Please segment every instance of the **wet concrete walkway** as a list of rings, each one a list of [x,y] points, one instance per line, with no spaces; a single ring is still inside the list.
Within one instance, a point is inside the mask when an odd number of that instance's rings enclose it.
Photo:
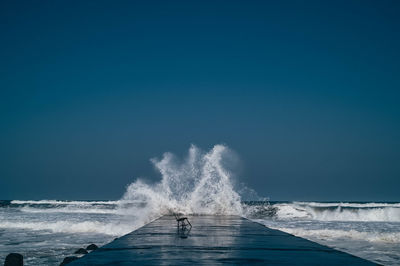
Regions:
[[[270,229],[262,225],[237,216],[188,216],[193,226],[191,230],[178,231],[175,218],[171,216],[164,216],[132,232],[67,265],[195,265],[248,265],[252,264],[263,265],[377,265],[371,262],[295,236],[276,230]]]

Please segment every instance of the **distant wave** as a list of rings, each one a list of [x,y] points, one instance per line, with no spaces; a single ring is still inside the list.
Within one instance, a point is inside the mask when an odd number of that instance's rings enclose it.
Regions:
[[[325,221],[367,221],[396,222],[400,222],[400,209],[397,204],[393,204],[382,207],[370,207],[378,204],[356,204],[349,204],[343,205],[339,204],[335,206],[323,207],[313,207],[317,205],[301,204],[295,204],[277,204],[273,206],[277,208],[276,214],[278,218],[286,219],[287,218],[306,218]]]
[[[11,204],[17,204],[22,205],[26,204],[33,205],[37,204],[38,205],[48,204],[57,205],[93,205],[97,204],[108,205],[114,205],[119,203],[121,201],[70,201],[64,200],[66,201],[58,200],[13,200],[12,199]]]
[[[372,202],[364,203],[341,202],[331,202],[327,203],[321,202],[298,202],[296,201],[292,203],[300,206],[319,207],[339,207],[360,208],[367,208],[388,207],[396,207],[400,208],[400,203],[376,203]]]

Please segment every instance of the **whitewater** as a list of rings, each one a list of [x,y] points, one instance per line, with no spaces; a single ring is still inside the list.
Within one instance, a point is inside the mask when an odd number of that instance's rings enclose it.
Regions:
[[[100,246],[109,242],[118,237],[130,232],[163,215],[179,212],[189,214],[239,215],[260,223],[271,228],[278,229],[355,255],[385,265],[400,265],[400,202],[272,202],[260,197],[252,190],[244,186],[234,172],[238,157],[234,152],[224,145],[217,145],[208,151],[203,151],[192,144],[186,157],[182,159],[171,153],[166,153],[160,158],[150,160],[160,174],[160,180],[152,183],[144,178],[136,179],[133,183],[127,186],[126,191],[119,200],[72,201],[58,200],[0,200],[0,264],[8,253],[15,252],[23,254],[26,265],[59,265],[64,257],[72,255],[74,251],[89,244],[94,243]]]

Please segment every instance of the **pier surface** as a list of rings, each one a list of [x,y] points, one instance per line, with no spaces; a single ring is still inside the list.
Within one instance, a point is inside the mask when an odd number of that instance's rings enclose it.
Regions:
[[[188,216],[193,227],[189,230],[177,230],[177,225],[174,216],[164,216],[126,235],[121,237],[73,262],[67,265],[187,265],[191,264],[210,265],[247,265],[251,264],[266,265],[377,265],[371,262],[331,248],[276,230],[270,229],[262,225],[238,216]]]

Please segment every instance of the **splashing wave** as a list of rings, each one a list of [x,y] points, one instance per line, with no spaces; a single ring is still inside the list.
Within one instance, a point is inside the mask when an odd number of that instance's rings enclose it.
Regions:
[[[234,190],[231,177],[231,173],[227,169],[226,165],[232,153],[225,145],[216,145],[208,152],[203,152],[192,144],[187,159],[181,162],[172,153],[165,153],[161,159],[152,159],[154,166],[162,175],[161,181],[151,186],[142,180],[138,180],[128,186],[127,190],[121,201],[141,201],[147,207],[142,209],[148,214],[145,216],[152,217],[165,214],[172,212],[182,212],[188,214],[242,214],[242,208],[240,195]]]

